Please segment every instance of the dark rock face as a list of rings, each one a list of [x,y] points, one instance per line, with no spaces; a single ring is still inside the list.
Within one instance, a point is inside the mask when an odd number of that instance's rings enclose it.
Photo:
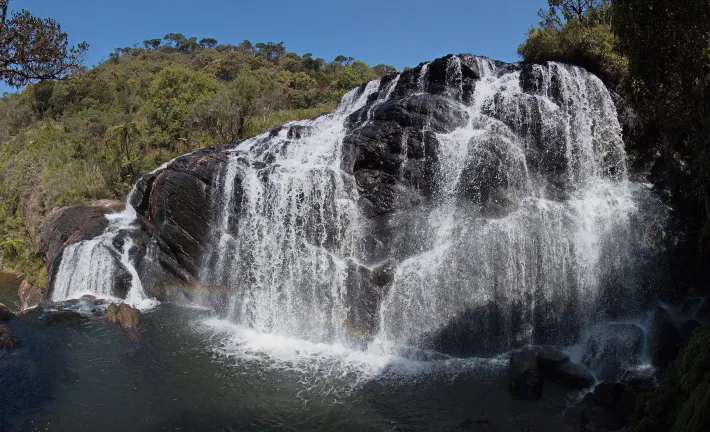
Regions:
[[[524,350],[526,351],[516,352],[511,355],[508,373],[509,385],[514,395],[522,399],[531,400],[538,400],[542,397],[543,391],[543,378],[538,369],[537,362],[537,353],[532,350]]]
[[[40,251],[45,255],[47,267],[50,279],[63,249],[69,244],[91,239],[100,235],[108,225],[105,215],[122,211],[124,207],[124,203],[116,201],[102,200],[87,203],[82,205],[54,209],[44,220],[40,228]]]
[[[590,387],[594,384],[595,380],[592,374],[582,366],[568,361],[558,365],[548,371],[548,375],[552,380],[570,388],[581,389]]]
[[[151,286],[153,280],[160,279],[165,284],[156,286],[156,295],[166,295],[163,286],[171,284],[192,284],[196,283],[202,258],[206,255],[209,244],[208,238],[211,226],[211,215],[210,211],[212,187],[227,158],[225,151],[220,152],[215,148],[206,149],[178,158],[162,170],[145,176],[137,183],[131,202],[141,219],[143,236],[139,254],[144,256],[152,254],[164,271],[150,278],[155,269],[144,267],[138,268],[147,281],[146,286]]]
[[[600,379],[611,380],[617,379],[619,374],[626,368],[637,364],[642,351],[645,336],[643,330],[638,326],[630,324],[612,324],[599,327],[593,331],[587,342],[586,352],[583,358],[584,365],[595,371]]]
[[[18,292],[18,296],[20,300],[20,308],[21,312],[26,310],[30,308],[36,307],[41,302],[42,298],[42,293],[39,288],[32,284],[27,280],[23,280],[19,288]]]
[[[13,318],[15,315],[8,307],[1,303],[0,304],[0,321],[7,321]]]

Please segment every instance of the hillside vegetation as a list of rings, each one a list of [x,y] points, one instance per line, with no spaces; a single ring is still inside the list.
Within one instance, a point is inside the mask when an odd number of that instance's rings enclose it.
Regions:
[[[238,45],[220,44],[213,38],[188,38],[180,34],[168,34],[164,38],[144,41],[141,47],[116,49],[108,59],[92,69],[73,74],[63,80],[46,80],[27,87],[18,94],[5,94],[0,101],[0,261],[4,268],[26,273],[37,284],[44,285],[43,262],[37,251],[38,232],[43,216],[56,207],[97,199],[121,199],[141,174],[180,154],[216,143],[235,141],[260,133],[288,121],[312,117],[334,109],[339,98],[349,90],[376,77],[396,72],[391,66],[380,65],[373,67],[349,57],[339,56],[332,61],[288,52],[282,43],[253,43],[245,41]]]

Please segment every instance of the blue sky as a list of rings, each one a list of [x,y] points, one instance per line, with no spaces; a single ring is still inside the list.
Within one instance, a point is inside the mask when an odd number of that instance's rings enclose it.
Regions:
[[[284,41],[287,49],[300,54],[310,52],[329,61],[341,53],[372,64],[387,63],[399,69],[447,54],[468,52],[506,61],[517,61],[516,47],[523,41],[527,29],[538,21],[536,12],[547,4],[547,0],[445,0],[433,1],[411,0],[317,0],[235,0],[120,0],[11,0],[11,7],[24,8],[38,16],[55,18],[69,35],[72,43],[84,40],[91,45],[86,60],[87,65],[92,66],[105,59],[114,48],[129,46],[147,39],[160,37],[170,32],[180,32],[187,36],[214,37],[222,43],[238,43],[246,38],[253,42]],[[0,91],[9,90],[0,83]]]

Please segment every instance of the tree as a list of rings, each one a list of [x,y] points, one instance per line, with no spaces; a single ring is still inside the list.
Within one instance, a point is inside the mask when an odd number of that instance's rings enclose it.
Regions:
[[[179,42],[187,38],[181,33],[167,33],[163,38],[163,40],[167,43],[165,44],[174,48],[178,48],[179,44]]]
[[[263,56],[270,61],[275,62],[286,55],[286,49],[283,42],[276,43],[270,42],[265,43],[257,43],[256,48],[258,49],[258,53]]]
[[[378,77],[383,77],[388,75],[397,73],[397,69],[392,66],[383,64],[378,64],[372,68],[375,73]]]
[[[144,47],[148,50],[154,50],[158,48],[162,42],[162,41],[163,40],[155,38],[157,39],[151,39],[143,41],[143,43]]]
[[[207,131],[215,138],[219,140],[235,141],[241,138],[245,138],[249,120],[256,112],[257,102],[261,89],[259,83],[253,76],[246,72],[240,72],[231,83],[226,86],[220,87],[215,98],[198,103],[193,106],[193,118],[196,124]]]
[[[214,48],[218,43],[218,41],[214,38],[202,38],[199,42],[200,46],[203,48]]]
[[[190,129],[190,110],[193,104],[213,97],[217,89],[216,79],[204,73],[193,71],[181,66],[169,66],[162,70],[155,78],[150,88],[149,93],[147,111],[153,137],[162,147],[169,147],[185,136]]]
[[[121,181],[131,186],[138,176],[135,164],[139,158],[136,152],[135,143],[137,138],[140,134],[139,130],[135,121],[129,121],[109,128],[105,136],[105,143],[113,160],[111,161],[118,167],[118,171]]]
[[[26,10],[8,13],[9,0],[0,0],[0,80],[6,81],[9,85],[19,87],[36,80],[56,79],[75,71],[81,67],[83,55],[88,48],[88,44],[82,42],[75,46],[69,47],[67,34],[61,30],[61,26],[53,19],[41,19],[33,16]]]
[[[554,27],[559,30],[563,27],[564,23],[573,20],[578,20],[585,25],[592,25],[598,16],[599,11],[608,10],[611,3],[611,0],[548,0],[549,8],[547,11],[541,9],[538,14],[542,18],[541,27],[545,28]]]
[[[255,52],[255,48],[252,43],[248,40],[245,40],[240,43],[237,48],[241,51],[246,54],[254,54]]]

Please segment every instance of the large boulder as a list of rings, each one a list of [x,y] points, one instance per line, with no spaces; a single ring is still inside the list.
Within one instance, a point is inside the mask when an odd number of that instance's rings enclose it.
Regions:
[[[20,311],[23,312],[38,305],[42,299],[43,294],[41,290],[35,285],[24,279],[21,284],[18,291],[18,296],[20,300]]]
[[[209,240],[212,218],[212,198],[213,188],[219,188],[219,174],[227,160],[226,147],[206,149],[178,158],[164,168],[142,177],[136,185],[130,204],[135,208],[141,220],[143,232],[153,240],[144,239],[140,243],[150,243],[156,245],[153,251],[158,263],[165,272],[157,278],[165,281],[171,279],[166,285],[177,286],[181,283],[196,284],[202,258],[208,255],[212,246]],[[138,267],[142,274],[155,272],[155,262],[152,260],[146,264],[151,268]],[[236,186],[234,204],[240,203],[238,186]],[[155,295],[162,296],[166,295],[158,286]],[[235,181],[235,186],[242,184],[239,177]]]
[[[8,307],[1,303],[0,304],[0,321],[7,321],[13,318],[15,315]]]
[[[511,355],[508,372],[509,383],[511,390],[516,397],[527,400],[538,400],[542,397],[543,391],[543,378],[537,366],[537,352],[533,350],[523,350],[525,351],[516,352]]]
[[[136,309],[125,303],[121,303],[118,307],[114,304],[109,305],[105,314],[105,319],[110,323],[119,325],[127,330],[134,330],[140,328],[140,314]]]
[[[587,369],[580,365],[569,361],[561,363],[548,370],[547,375],[550,379],[558,383],[574,389],[582,389],[590,387],[596,382],[595,378]]]

